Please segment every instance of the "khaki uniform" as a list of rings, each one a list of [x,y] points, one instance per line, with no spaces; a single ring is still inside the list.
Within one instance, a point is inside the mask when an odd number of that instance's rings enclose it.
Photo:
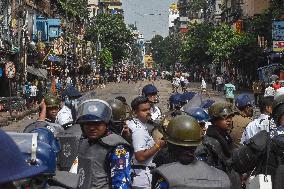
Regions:
[[[239,147],[240,146],[240,142],[241,140],[242,134],[246,127],[252,120],[252,119],[241,114],[237,115],[235,115],[232,119],[233,123],[233,127],[231,132],[230,134],[232,138],[233,142],[233,147],[234,149]]]

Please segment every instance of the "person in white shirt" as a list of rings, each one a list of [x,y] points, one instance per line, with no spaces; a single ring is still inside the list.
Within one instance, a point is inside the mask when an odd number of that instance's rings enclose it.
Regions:
[[[60,111],[57,114],[55,123],[56,123],[66,128],[72,125],[76,119],[76,112],[75,108],[76,104],[78,98],[82,96],[80,92],[74,87],[71,84],[62,94],[62,99],[64,100],[64,104]]]
[[[178,89],[180,85],[180,78],[176,76],[177,77],[173,78],[172,84],[173,92],[171,93],[177,93],[178,91]]]
[[[180,83],[182,90],[182,92],[185,92],[185,79],[183,75],[181,75],[180,78]]]
[[[150,104],[148,100],[145,96],[140,96],[131,101],[131,106],[135,116],[132,120],[128,121],[127,124],[132,133],[132,142],[134,150],[133,164],[133,172],[134,176],[132,186],[133,188],[142,189],[140,188],[148,189],[152,188],[151,187],[152,176],[149,170],[155,167],[155,165],[152,161],[154,156],[159,150],[165,146],[165,141],[160,139],[154,141],[147,128],[148,122],[151,118],[150,108],[151,108]]]
[[[273,87],[272,88],[273,84],[270,84],[266,89],[265,87],[264,97],[266,97],[270,96],[274,97],[275,93],[275,91]]]
[[[153,121],[161,119],[162,114],[160,108],[154,104],[157,104],[159,101],[158,96],[158,92],[159,92],[157,88],[153,85],[151,84],[147,84],[149,85],[144,86],[142,90],[142,95],[146,97],[149,101],[151,106],[150,113],[151,111],[151,118]]]
[[[30,87],[30,96],[33,104],[34,103],[36,102],[37,91],[37,87],[35,83],[33,83]]]
[[[276,126],[273,120],[271,119],[270,114],[272,113],[272,109],[273,97],[264,97],[260,99],[259,104],[260,111],[261,113],[259,117],[255,119],[247,125],[242,135],[241,142],[241,144],[247,144],[250,138],[251,138],[259,132],[263,130],[265,130],[268,132],[271,130],[275,129]]]

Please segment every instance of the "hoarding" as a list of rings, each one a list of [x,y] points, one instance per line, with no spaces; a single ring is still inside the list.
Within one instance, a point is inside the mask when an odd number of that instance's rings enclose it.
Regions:
[[[283,52],[284,50],[284,21],[273,21],[272,24],[272,34],[273,48],[273,52]]]

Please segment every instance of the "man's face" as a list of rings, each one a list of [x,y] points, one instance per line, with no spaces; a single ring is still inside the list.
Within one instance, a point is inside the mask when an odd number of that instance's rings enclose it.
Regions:
[[[83,125],[83,129],[85,134],[88,139],[92,139],[94,140],[100,138],[106,134],[107,128],[107,124],[103,122],[93,122],[91,123],[87,123]]]
[[[48,119],[55,120],[57,115],[59,111],[59,107],[48,107],[46,111],[47,117]]]
[[[252,117],[253,115],[253,109],[252,105],[249,105],[245,107],[244,112],[247,117]]]
[[[146,103],[140,104],[138,108],[139,109],[135,111],[135,114],[137,118],[141,121],[145,123],[150,120],[151,117],[150,108],[151,107],[149,103],[147,101]]]
[[[231,129],[232,125],[232,116],[230,115],[231,116],[227,116],[223,118],[220,118],[214,121],[213,124],[217,126],[221,129],[225,131],[227,131]]]
[[[157,97],[158,99],[157,93],[151,93],[153,94],[148,94],[147,97],[149,101],[153,103],[157,102]]]

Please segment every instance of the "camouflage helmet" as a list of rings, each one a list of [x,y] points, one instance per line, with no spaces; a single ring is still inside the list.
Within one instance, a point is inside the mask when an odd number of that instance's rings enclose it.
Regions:
[[[56,96],[50,93],[49,93],[45,95],[44,100],[45,98],[45,103],[47,108],[56,107],[60,107],[60,99]]]
[[[115,99],[113,100],[109,100],[108,103],[111,107],[112,111],[112,119],[114,122],[117,121],[122,121],[126,119],[127,117],[128,109],[127,111],[127,106],[122,102],[119,100]]]
[[[211,120],[217,118],[225,118],[227,116],[233,115],[236,113],[233,110],[232,105],[228,103],[221,102],[217,102],[213,104],[208,110],[209,115],[211,118]]]
[[[164,134],[165,140],[170,143],[175,145],[182,146],[198,146],[201,142],[201,129],[197,120],[192,117],[193,116],[185,115],[179,115],[170,120],[170,121]]]

